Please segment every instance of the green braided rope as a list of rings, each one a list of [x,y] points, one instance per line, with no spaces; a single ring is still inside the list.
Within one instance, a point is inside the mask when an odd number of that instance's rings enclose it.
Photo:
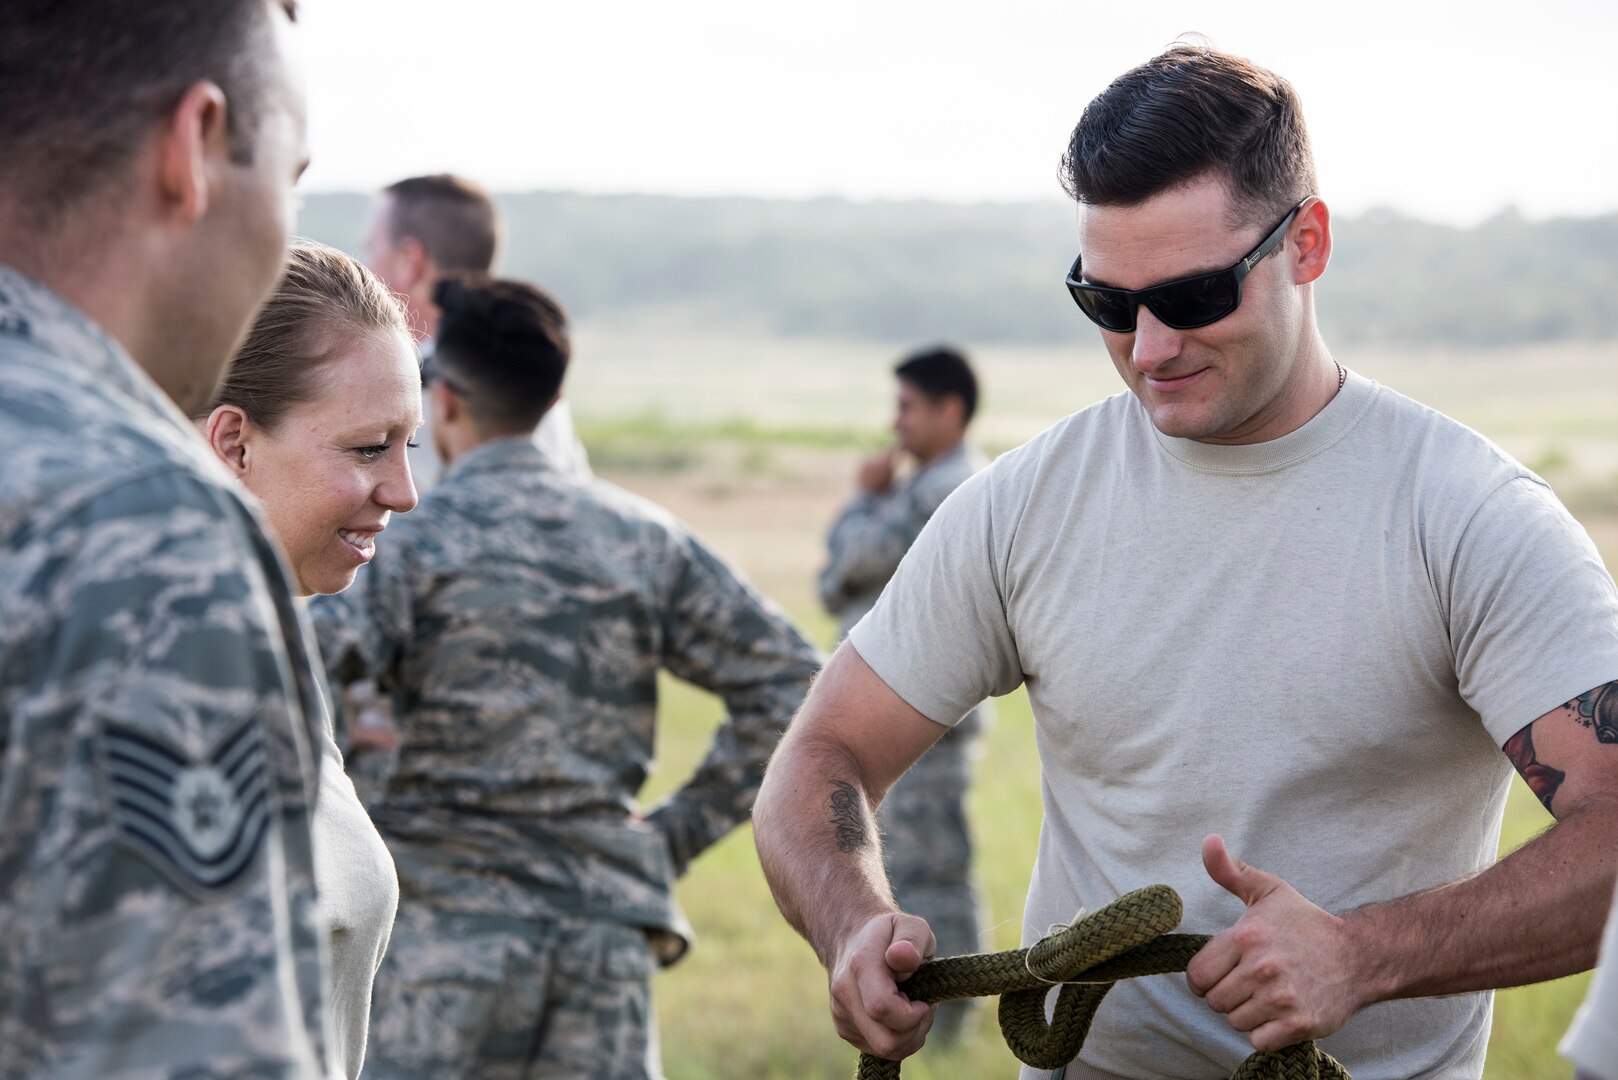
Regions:
[[[1121,979],[1184,971],[1191,958],[1210,939],[1205,935],[1171,934],[1184,913],[1179,895],[1167,885],[1156,885],[1128,894],[1026,949],[934,959],[922,965],[901,988],[909,998],[930,1003],[969,997],[1000,996],[999,1021],[1006,1043],[1018,1060],[1037,1069],[1056,1069],[1077,1057],[1099,1004],[1114,982]],[[1351,1080],[1340,1064],[1309,1041],[1275,1053],[1255,1052],[1238,1069],[1230,1080]],[[901,1063],[862,1053],[855,1080],[899,1080]],[[1044,1003],[1051,984],[1062,983],[1052,1019],[1046,1021]]]

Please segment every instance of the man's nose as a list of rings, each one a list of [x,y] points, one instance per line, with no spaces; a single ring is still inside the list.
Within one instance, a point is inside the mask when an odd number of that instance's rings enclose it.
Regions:
[[[1149,374],[1178,355],[1181,345],[1181,332],[1164,325],[1146,306],[1141,305],[1136,312],[1136,327],[1131,349],[1131,358],[1135,367],[1143,373]]]

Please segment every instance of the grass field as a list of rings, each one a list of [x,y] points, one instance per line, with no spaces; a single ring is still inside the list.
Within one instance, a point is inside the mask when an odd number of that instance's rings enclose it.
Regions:
[[[832,625],[814,609],[811,589],[825,527],[845,493],[858,453],[882,441],[893,349],[878,345],[603,333],[584,328],[569,392],[587,442],[603,475],[674,509],[796,615],[824,645]],[[746,829],[701,858],[680,888],[680,899],[700,935],[696,949],[657,981],[666,1070],[671,1080],[716,1080],[743,1077],[813,1079],[850,1076],[856,1055],[833,1035],[826,1012],[823,975],[810,951],[780,920],[763,882]],[[1618,343],[1472,354],[1344,355],[1344,363],[1479,428],[1547,477],[1596,539],[1610,568],[1618,558]],[[996,949],[1017,944],[1023,896],[1039,829],[1038,767],[1026,698],[1019,692],[1002,701],[971,800],[982,875]],[[1113,392],[1118,383],[1104,357],[1086,350],[1006,349],[978,355],[988,401],[979,430],[991,450],[1014,446],[1065,413]],[[1486,1075],[1491,1080],[1539,1080],[1572,1072],[1553,1051],[1588,983],[1582,976],[1499,995]],[[676,787],[702,752],[720,710],[714,700],[670,680],[664,702],[659,769],[648,796]],[[904,1070],[909,1080],[1016,1075],[987,1009],[970,1038],[948,1052],[926,1051]],[[1520,783],[1515,783],[1501,847],[1509,851],[1550,822]]]

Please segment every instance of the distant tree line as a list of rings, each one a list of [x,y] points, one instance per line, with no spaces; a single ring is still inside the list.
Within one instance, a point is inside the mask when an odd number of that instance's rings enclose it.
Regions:
[[[1061,280],[1075,253],[1075,210],[1060,201],[963,205],[921,202],[790,201],[534,192],[500,196],[508,234],[501,272],[543,283],[581,320],[624,318],[714,329],[743,327],[790,336],[826,336],[901,342],[944,337],[974,342],[1061,342],[1091,331],[1066,296]],[[1333,264],[1315,294],[1323,328],[1332,342],[1444,343],[1465,347],[1618,337],[1618,215],[1534,221],[1508,210],[1468,229],[1437,225],[1383,210],[1336,221]],[[355,193],[307,196],[299,232],[357,252],[369,198]]]

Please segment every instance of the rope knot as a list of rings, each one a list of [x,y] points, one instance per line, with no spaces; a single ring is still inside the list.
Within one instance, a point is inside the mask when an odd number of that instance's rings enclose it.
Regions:
[[[1129,894],[1087,915],[1081,910],[1074,922],[1025,949],[933,959],[920,967],[900,989],[914,1000],[933,1002],[969,997],[1000,996],[999,1023],[1009,1049],[1023,1063],[1038,1069],[1054,1069],[1075,1060],[1101,1001],[1117,980],[1182,971],[1208,939],[1207,935],[1171,934],[1184,913],[1179,895],[1167,885],[1154,885]],[[1275,1053],[1254,1053],[1233,1075],[1232,1080],[1350,1080],[1342,1066],[1310,1042]],[[864,1053],[855,1080],[899,1080],[900,1063]],[[1045,1020],[1045,1001],[1049,986],[1061,984],[1051,1020]]]

